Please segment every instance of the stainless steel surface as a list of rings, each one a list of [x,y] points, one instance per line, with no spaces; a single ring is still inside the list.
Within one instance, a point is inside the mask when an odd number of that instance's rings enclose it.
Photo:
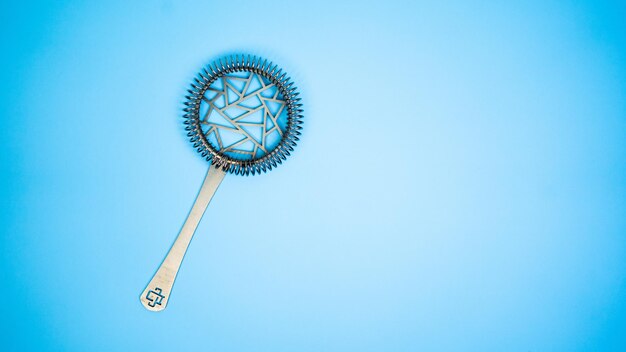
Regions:
[[[207,66],[192,83],[187,95],[184,109],[189,139],[200,154],[209,161],[228,172],[241,175],[255,174],[268,171],[280,164],[289,156],[299,139],[303,115],[301,100],[294,84],[285,72],[272,63],[260,58],[248,56],[232,56]],[[202,121],[200,117],[200,108],[207,91],[216,80],[236,72],[249,72],[264,77],[269,82],[277,87],[287,111],[287,122],[278,145],[270,151],[254,156],[248,160],[244,160],[231,157],[209,142],[207,134],[202,128]],[[225,116],[235,126],[237,121],[229,117]]]
[[[248,161],[260,158],[272,151],[282,139],[288,118],[285,100],[277,86],[261,75],[251,72],[242,71],[224,75],[215,80],[207,89],[200,104],[200,123],[203,134],[214,149],[225,155],[237,160]]]
[[[301,101],[297,89],[284,72],[272,63],[260,58],[248,56],[232,56],[208,65],[194,80],[186,96],[184,115],[187,134],[194,147],[211,165],[196,201],[179,235],[156,273],[141,295],[140,300],[145,308],[152,311],[161,311],[167,306],[175,279],[194,232],[212,196],[227,172],[242,175],[255,174],[268,171],[282,163],[294,149],[301,133],[303,113]],[[250,120],[256,113],[258,120]],[[255,81],[259,87],[253,86]]]
[[[167,255],[140,297],[141,302],[146,309],[153,311],[158,311],[163,310],[167,306],[174,282],[185,254],[196,229],[209,203],[218,187],[226,174],[223,170],[217,168],[211,164],[202,186],[194,204],[179,234]]]

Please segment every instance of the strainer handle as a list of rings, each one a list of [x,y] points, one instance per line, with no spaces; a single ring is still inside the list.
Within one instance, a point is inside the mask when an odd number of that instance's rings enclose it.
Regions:
[[[211,165],[208,171],[202,186],[191,210],[182,228],[170,250],[153,277],[141,295],[140,300],[143,306],[150,311],[160,311],[166,308],[174,282],[183,259],[195,231],[210,201],[225,175],[223,170]]]

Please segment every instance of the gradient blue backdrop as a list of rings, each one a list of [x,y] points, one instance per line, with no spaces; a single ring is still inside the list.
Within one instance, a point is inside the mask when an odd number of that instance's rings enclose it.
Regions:
[[[94,2],[63,1],[3,3],[0,10],[0,117],[1,162],[0,351],[626,351],[626,6],[617,1],[449,2],[228,1]],[[268,174],[252,177],[228,176],[216,195],[190,247],[167,310],[157,315],[144,310],[137,298],[174,239],[198,190],[208,166],[187,143],[179,115],[186,85],[201,66],[218,56],[236,52],[254,53],[272,59],[289,72],[303,94],[307,120],[300,146],[285,164]]]

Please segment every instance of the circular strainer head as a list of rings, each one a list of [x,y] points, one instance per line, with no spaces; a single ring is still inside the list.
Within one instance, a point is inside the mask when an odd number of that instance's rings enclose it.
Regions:
[[[203,69],[191,85],[185,104],[185,123],[191,141],[200,154],[217,167],[231,173],[245,175],[268,171],[280,164],[289,155],[298,140],[302,122],[302,107],[297,89],[286,74],[274,64],[258,57],[231,56],[214,62]]]

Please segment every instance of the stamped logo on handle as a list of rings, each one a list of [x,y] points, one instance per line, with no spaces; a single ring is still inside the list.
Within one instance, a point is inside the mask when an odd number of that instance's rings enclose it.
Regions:
[[[148,304],[150,307],[154,307],[157,305],[161,305],[162,301],[165,297],[162,293],[162,289],[158,287],[153,288],[155,289],[149,291],[146,295],[146,299],[149,301]]]

